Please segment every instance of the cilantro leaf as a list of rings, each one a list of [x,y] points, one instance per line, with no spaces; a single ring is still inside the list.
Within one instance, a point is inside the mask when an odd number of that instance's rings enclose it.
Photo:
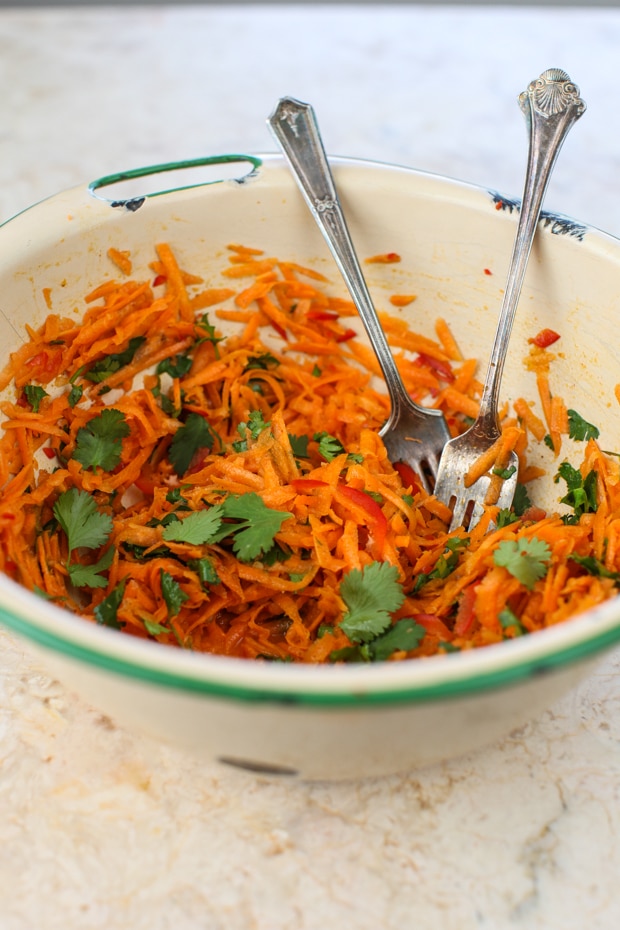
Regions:
[[[574,509],[574,514],[563,517],[564,522],[568,524],[576,524],[582,514],[596,512],[598,504],[597,497],[597,479],[596,472],[592,469],[584,479],[579,470],[570,465],[567,461],[563,461],[559,467],[553,482],[558,483],[561,478],[567,483],[567,494],[559,500]]]
[[[587,573],[596,576],[613,579],[616,583],[616,585],[620,585],[620,572],[609,571],[599,560],[592,556],[583,556],[573,553],[568,556],[569,559],[584,568]]]
[[[319,444],[319,453],[325,460],[329,462],[346,451],[344,447],[340,441],[326,432],[316,432],[313,437]]]
[[[196,341],[196,346],[203,342],[211,342],[215,350],[215,357],[219,359],[218,343],[224,341],[224,337],[217,337],[215,334],[215,327],[210,323],[208,315],[205,312],[197,323],[198,327],[204,331],[207,334]]]
[[[76,436],[76,445],[73,457],[85,467],[95,469],[100,466],[104,471],[111,471],[120,463],[122,448],[121,439],[129,435],[130,430],[123,413],[115,408],[106,408],[101,413],[90,420],[85,427],[79,429]]]
[[[239,496],[229,496],[222,505],[223,517],[241,521],[234,525],[224,525],[221,532],[227,535],[234,533],[233,550],[241,561],[250,561],[269,551],[273,545],[275,536],[285,520],[292,515],[288,512],[274,510],[266,506],[260,496],[253,491]]]
[[[405,596],[401,585],[398,581],[398,568],[386,562],[374,562],[361,570],[353,569],[345,576],[340,585],[340,594],[348,609],[339,626],[352,642],[368,642],[384,632],[390,623],[390,614],[395,611],[402,605]]]
[[[154,637],[161,634],[170,632],[169,628],[150,619],[146,617],[142,617],[145,628],[150,635]]]
[[[551,553],[548,544],[534,536],[529,539],[507,540],[502,541],[494,552],[493,557],[495,565],[504,567],[527,588],[531,590],[538,579],[542,578],[546,574]]]
[[[517,516],[521,516],[533,505],[528,495],[525,485],[521,484],[517,484],[512,505],[512,509]]]
[[[77,587],[105,587],[108,580],[99,573],[109,568],[113,560],[114,554],[114,547],[110,547],[98,561],[92,565],[83,565],[78,563],[70,564],[68,568],[69,573],[72,584]]]
[[[496,467],[492,469],[492,474],[505,480],[511,477],[516,471],[517,469],[514,465],[506,468]]]
[[[200,545],[215,541],[222,524],[223,507],[220,503],[206,510],[194,511],[184,518],[170,523],[164,527],[162,534],[164,540],[169,541],[183,542],[194,545]]]
[[[416,648],[425,636],[426,630],[412,618],[405,618],[398,621],[370,643],[370,654],[373,661],[385,661],[396,651],[408,651]]]
[[[268,352],[249,358],[243,371],[254,370],[267,370],[280,364],[279,360],[270,353]]]
[[[37,413],[39,410],[40,404],[44,397],[49,396],[42,386],[30,384],[25,384],[23,388],[24,393],[28,402],[31,406],[33,412]]]
[[[95,500],[90,493],[75,488],[71,488],[59,496],[53,508],[54,515],[67,537],[69,552],[80,547],[89,548],[98,548],[106,542],[112,530],[112,517],[99,511]]]
[[[112,374],[130,363],[133,359],[137,351],[147,338],[143,336],[137,336],[130,339],[127,347],[123,351],[106,356],[95,363],[83,376],[87,379],[95,383],[99,383],[103,381]]]
[[[445,546],[444,552],[438,558],[432,571],[428,573],[421,572],[417,577],[413,590],[414,594],[421,589],[424,585],[430,581],[438,579],[444,579],[450,575],[457,567],[461,551],[469,545],[469,538],[463,539],[457,536],[447,540]]]
[[[211,450],[214,444],[216,435],[202,415],[190,413],[187,418],[184,425],[177,430],[172,440],[169,450],[169,458],[177,475],[181,476],[187,471],[194,456],[198,450],[204,448]]]
[[[80,385],[72,385],[68,395],[68,400],[69,406],[73,408],[78,404],[82,397],[83,393],[83,387]]]
[[[204,557],[199,559],[189,561],[188,566],[197,573],[203,588],[205,588],[209,585],[216,585],[222,582],[213,563],[210,558]]]
[[[103,625],[116,629],[121,629],[125,624],[117,620],[117,612],[123,598],[127,578],[123,578],[121,582],[113,589],[111,593],[94,608],[94,614],[97,623]]]
[[[573,409],[568,409],[568,415],[569,435],[571,439],[582,441],[599,438],[600,433],[598,428],[584,419],[578,412]]]
[[[520,636],[526,634],[527,630],[518,618],[510,608],[507,607],[499,613],[498,618],[503,629],[507,631],[513,630],[515,636]]]
[[[293,455],[297,458],[306,458],[308,455],[308,449],[309,437],[305,434],[297,436],[289,433],[288,436]]]
[[[247,431],[252,439],[256,440],[262,431],[270,425],[269,422],[265,422],[262,411],[258,410],[253,410],[249,412],[248,421],[239,423],[237,430],[240,436],[245,437],[246,431]]]
[[[161,569],[160,574],[161,591],[168,611],[168,616],[172,617],[178,614],[183,603],[188,600],[188,596],[175,579],[165,570]]]
[[[191,356],[187,355],[178,354],[173,358],[165,359],[158,364],[156,368],[156,374],[167,374],[174,378],[180,378],[188,373],[192,365],[193,360]]]

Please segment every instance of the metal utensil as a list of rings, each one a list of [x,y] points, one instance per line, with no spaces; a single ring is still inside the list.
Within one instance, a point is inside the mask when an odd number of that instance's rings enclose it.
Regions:
[[[417,405],[405,389],[379,320],[354,249],[325,152],[313,108],[308,104],[286,96],[280,100],[267,122],[284,153],[307,203],[334,257],[361,318],[384,375],[391,404],[391,412],[380,432],[392,462],[406,462],[414,469],[425,489],[431,492],[442,449],[451,436],[442,411]]]
[[[585,110],[585,104],[579,95],[579,90],[566,73],[558,69],[548,69],[519,96],[519,103],[526,119],[529,135],[529,152],[524,191],[515,241],[497,329],[483,390],[478,417],[466,432],[446,444],[441,458],[434,491],[437,498],[450,507],[453,513],[450,530],[462,525],[473,527],[483,514],[485,503],[496,503],[502,508],[511,507],[517,483],[518,460],[514,451],[506,465],[497,501],[486,500],[491,484],[491,474],[483,475],[469,487],[465,487],[465,478],[469,469],[501,436],[498,414],[499,390],[509,339],[545,191],[557,156],[568,131]]]

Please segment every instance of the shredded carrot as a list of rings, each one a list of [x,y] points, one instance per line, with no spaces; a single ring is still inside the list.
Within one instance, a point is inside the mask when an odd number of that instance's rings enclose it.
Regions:
[[[411,304],[417,299],[416,295],[410,294],[394,294],[389,297],[390,304],[396,307],[405,307]]]
[[[529,446],[550,436],[555,446],[568,431],[567,403],[551,390],[554,355],[533,345],[525,364],[536,375],[540,415],[525,397],[501,406],[502,436],[467,475],[467,484],[494,470],[485,514],[475,528],[449,533],[450,509],[420,488],[411,469],[391,464],[379,432],[389,413],[387,395],[376,383],[381,374],[373,353],[342,320],[356,313],[350,300],[332,294],[323,274],[292,261],[264,257],[261,249],[231,243],[223,276],[235,286],[205,288],[203,278],[184,269],[168,243],[159,243],[149,268],[156,280],[131,280],[133,261],[125,249],[107,252],[123,279],[107,279],[86,295],[82,321],[51,313],[38,329],[27,325],[25,343],[13,352],[1,375],[3,430],[0,440],[0,568],[20,583],[93,622],[109,623],[129,635],[173,646],[243,658],[301,662],[330,662],[356,647],[340,625],[349,608],[340,587],[347,576],[381,562],[394,566],[405,599],[391,620],[411,619],[422,631],[419,644],[389,656],[394,661],[483,646],[564,621],[614,595],[620,576],[620,467],[616,458],[602,452],[594,439],[586,441],[579,473],[597,498],[569,521],[532,504],[503,516],[491,503],[512,450],[518,455],[520,484],[534,484],[545,470],[527,460]],[[455,436],[477,415],[482,386],[475,378],[477,359],[464,359],[447,321],[437,319],[434,339],[411,330],[403,318],[380,315],[407,390],[415,400],[442,409]],[[266,546],[245,557],[236,537],[219,534],[210,541],[176,532],[191,515],[209,514],[242,494],[261,501],[277,524]],[[56,504],[71,490],[86,494],[111,528],[104,544],[69,551],[67,534],[59,530]],[[534,542],[548,552],[543,569],[528,586],[494,556],[503,546],[526,547]],[[109,463],[84,459],[107,409],[125,424]],[[225,339],[202,311],[210,306],[228,326]],[[197,438],[187,454],[175,438],[181,429]],[[94,583],[75,585],[76,569],[96,576]],[[367,258],[368,262],[399,262],[396,252]],[[587,559],[599,560],[605,571],[589,572]],[[414,299],[405,293],[391,299],[399,307]],[[50,287],[43,295],[51,311]]]

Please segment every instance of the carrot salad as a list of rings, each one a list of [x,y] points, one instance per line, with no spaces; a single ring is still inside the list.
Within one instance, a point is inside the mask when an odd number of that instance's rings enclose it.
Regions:
[[[12,355],[0,378],[4,419],[0,448],[0,568],[39,596],[97,623],[171,646],[252,659],[311,663],[393,661],[484,646],[557,624],[615,595],[620,581],[620,489],[618,459],[598,448],[598,431],[551,390],[555,334],[547,330],[532,339],[526,363],[535,374],[540,405],[521,397],[502,411],[503,443],[481,467],[503,481],[502,454],[514,447],[519,457],[519,486],[511,510],[489,506],[477,527],[448,532],[449,510],[422,489],[409,465],[390,462],[378,431],[388,416],[388,398],[376,385],[379,372],[373,353],[357,335],[355,307],[347,300],[330,296],[325,278],[315,270],[266,256],[260,250],[231,244],[218,288],[181,267],[168,244],[157,245],[148,280],[134,279],[130,251],[110,249],[110,277],[85,297],[85,309],[70,317],[54,312],[54,289],[46,288],[47,318]],[[477,412],[481,390],[475,359],[463,358],[446,320],[437,319],[434,339],[413,332],[398,315],[380,315],[407,388],[413,399],[442,409],[454,435],[464,430]],[[528,487],[545,472],[527,462],[527,448],[545,442],[556,454],[559,512],[546,513],[530,501]],[[395,294],[392,306],[410,304],[414,294]]]

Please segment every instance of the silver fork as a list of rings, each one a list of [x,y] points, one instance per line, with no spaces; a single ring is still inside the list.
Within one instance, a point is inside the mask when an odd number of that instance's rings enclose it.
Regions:
[[[441,410],[420,406],[414,402],[404,386],[382,328],[354,249],[322,142],[316,118],[312,106],[286,96],[281,99],[267,122],[281,147],[307,203],[332,253],[362,320],[384,376],[391,404],[390,415],[380,431],[391,462],[406,462],[414,469],[426,491],[431,493],[441,453],[451,434]]]
[[[543,197],[557,156],[568,131],[585,110],[585,104],[579,95],[579,90],[566,73],[558,69],[548,69],[519,96],[519,103],[524,114],[529,134],[529,152],[524,191],[517,230],[498,325],[483,389],[478,417],[467,431],[447,443],[442,454],[434,491],[435,496],[452,510],[451,531],[462,525],[472,528],[482,516],[492,480],[487,472],[469,487],[465,487],[465,478],[470,468],[501,436],[498,414],[499,389],[510,335],[531,248],[540,215]],[[517,483],[518,459],[514,451],[506,465],[497,503],[501,509],[512,505]]]

